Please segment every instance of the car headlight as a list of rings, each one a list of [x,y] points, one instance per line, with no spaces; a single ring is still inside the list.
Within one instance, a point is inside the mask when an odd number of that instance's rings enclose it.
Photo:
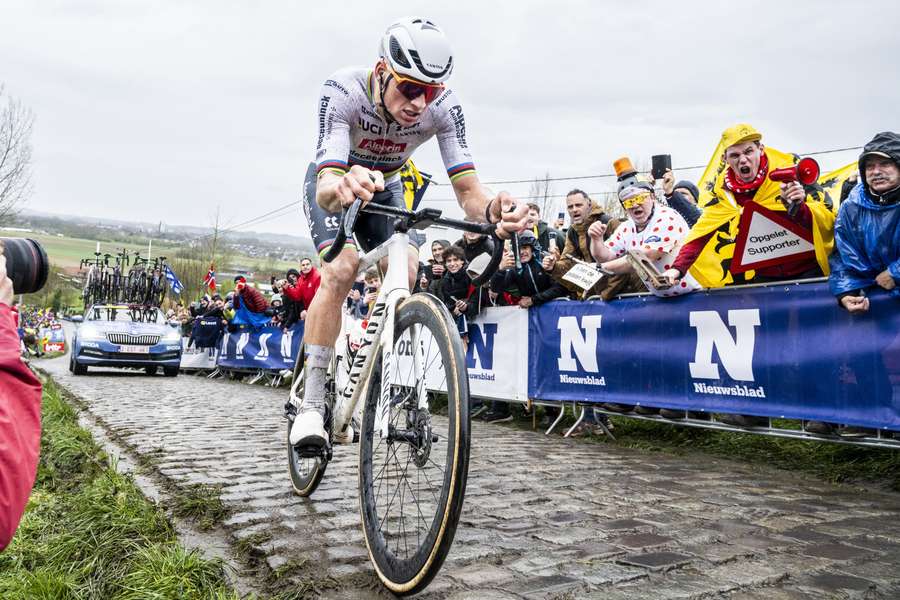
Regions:
[[[166,333],[163,337],[163,341],[168,343],[181,342],[181,333],[177,330],[173,329]]]
[[[93,340],[105,339],[105,337],[98,329],[91,325],[82,325],[78,330],[78,336],[82,339],[95,339]]]

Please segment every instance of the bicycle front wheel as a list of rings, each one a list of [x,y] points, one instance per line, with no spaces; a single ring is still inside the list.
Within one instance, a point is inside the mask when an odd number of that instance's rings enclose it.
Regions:
[[[430,294],[416,294],[405,301],[397,311],[391,356],[385,359],[378,347],[368,384],[360,443],[360,499],[364,533],[368,551],[380,579],[389,590],[400,595],[414,594],[424,589],[438,572],[451,546],[463,505],[469,460],[470,426],[465,354],[457,328],[444,305]],[[376,414],[380,396],[386,392],[390,398],[382,419]],[[382,435],[384,419],[387,423],[387,435]]]

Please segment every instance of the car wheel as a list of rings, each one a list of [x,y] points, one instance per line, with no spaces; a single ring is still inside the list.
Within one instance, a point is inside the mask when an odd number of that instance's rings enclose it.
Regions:
[[[158,367],[156,366],[148,366],[144,368],[146,374],[149,375],[155,375],[158,371]]]
[[[73,371],[72,371],[74,375],[83,375],[87,374],[88,370],[87,365],[82,365],[74,361],[73,367]]]
[[[178,375],[179,373],[179,367],[164,367],[163,372],[164,370],[164,375],[167,377],[174,377]]]

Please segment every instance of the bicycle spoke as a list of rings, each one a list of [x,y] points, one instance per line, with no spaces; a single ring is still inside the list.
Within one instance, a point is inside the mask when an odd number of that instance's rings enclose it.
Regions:
[[[390,510],[390,508],[397,494],[397,491],[395,491],[390,500],[385,510],[385,514],[382,520],[379,528],[383,528],[384,523]],[[399,464],[396,460],[396,449],[391,445],[388,449],[394,456],[395,464]],[[387,458],[390,459],[390,456]]]
[[[417,581],[412,593],[427,585],[445,558],[457,526],[459,509],[465,490],[468,443],[468,423],[456,423],[460,404],[468,395],[467,387],[459,387],[465,379],[465,363],[455,330],[446,327],[445,310],[431,299],[416,299],[398,308],[396,336],[392,342],[394,360],[389,371],[377,367],[367,395],[362,453],[361,494],[365,533],[373,558],[379,566],[379,575],[392,591],[407,595],[411,576]],[[384,418],[390,435],[383,438],[375,427],[382,390],[389,391],[388,406]],[[436,415],[434,409],[447,403],[449,416]],[[379,374],[387,376],[390,380],[380,380]]]

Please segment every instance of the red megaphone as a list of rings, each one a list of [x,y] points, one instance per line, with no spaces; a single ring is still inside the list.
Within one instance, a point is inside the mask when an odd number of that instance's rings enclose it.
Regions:
[[[803,157],[795,166],[772,170],[769,174],[769,180],[780,182],[787,182],[798,181],[805,186],[817,182],[820,172],[819,164],[813,159],[809,157]]]

